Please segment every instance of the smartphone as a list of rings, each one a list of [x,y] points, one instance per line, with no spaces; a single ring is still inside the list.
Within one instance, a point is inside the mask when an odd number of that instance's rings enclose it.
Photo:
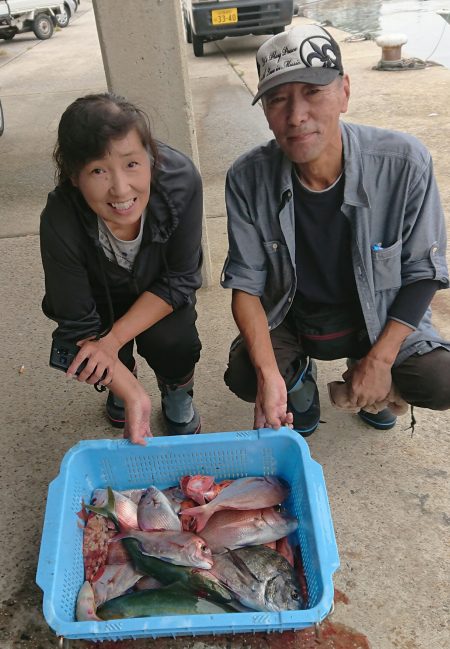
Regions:
[[[49,363],[50,367],[66,372],[80,349],[75,343],[71,343],[62,339],[54,338],[52,341]],[[78,376],[85,367],[87,363],[87,358],[80,364],[75,373]]]

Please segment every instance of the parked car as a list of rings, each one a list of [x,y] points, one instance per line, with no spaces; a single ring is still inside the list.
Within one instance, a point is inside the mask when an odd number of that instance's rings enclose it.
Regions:
[[[56,14],[56,21],[59,27],[64,28],[68,26],[71,18],[77,10],[81,0],[64,0],[63,12]]]
[[[227,36],[238,36],[252,34],[276,34],[284,31],[285,26],[291,23],[293,14],[293,0],[182,0],[182,7],[186,39],[188,43],[192,43],[195,56],[203,56],[205,42],[221,39]]]
[[[11,40],[18,33],[33,31],[37,38],[43,40],[50,38],[53,34],[54,28],[56,24],[56,16],[64,10],[64,2],[46,2],[42,0],[0,0],[0,39]]]

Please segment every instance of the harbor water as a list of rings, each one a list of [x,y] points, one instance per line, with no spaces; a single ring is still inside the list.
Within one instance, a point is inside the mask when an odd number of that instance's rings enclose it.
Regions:
[[[450,0],[297,0],[298,14],[322,23],[327,23],[337,28],[373,39],[380,34],[399,33],[405,34],[408,40],[402,51],[403,56],[415,57],[425,61],[431,61],[450,68]]]

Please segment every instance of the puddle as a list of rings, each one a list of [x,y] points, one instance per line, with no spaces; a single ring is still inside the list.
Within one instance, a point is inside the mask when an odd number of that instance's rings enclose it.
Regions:
[[[322,22],[327,21],[335,27],[356,34],[370,34],[371,39],[383,33],[404,33],[409,40],[403,47],[401,54],[435,62],[450,68],[450,0],[296,0],[300,15]]]

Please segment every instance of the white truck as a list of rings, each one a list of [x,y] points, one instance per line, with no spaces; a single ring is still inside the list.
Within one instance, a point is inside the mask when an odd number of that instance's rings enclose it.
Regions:
[[[276,34],[284,31],[286,25],[291,24],[293,13],[293,0],[181,0],[184,20],[186,40],[193,45],[194,56],[201,57],[204,53],[204,43],[224,38],[230,36],[239,36],[251,34]]]
[[[57,23],[57,15],[64,13],[64,2],[47,2],[40,0],[0,0],[0,39],[7,40],[11,40],[16,34],[26,32],[32,31],[38,39],[44,40],[50,38],[53,34],[54,28]]]

